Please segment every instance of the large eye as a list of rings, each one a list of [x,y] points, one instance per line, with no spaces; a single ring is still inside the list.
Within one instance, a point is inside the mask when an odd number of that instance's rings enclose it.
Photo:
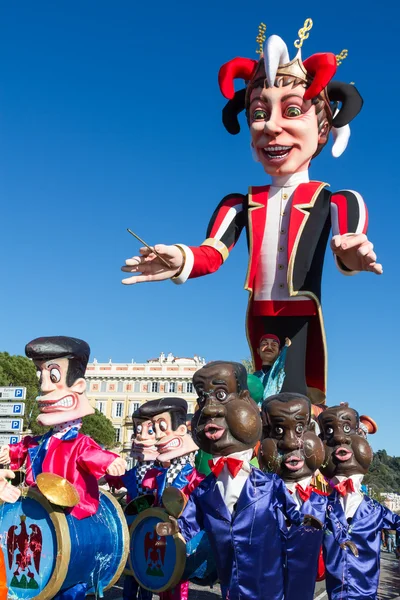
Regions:
[[[346,433],[350,433],[351,429],[350,425],[346,424],[343,427],[343,431]]]
[[[261,109],[256,109],[253,113],[253,120],[264,120],[267,118],[267,114],[265,110]]]
[[[295,429],[296,433],[301,434],[304,430],[304,428],[302,424],[298,424]]]
[[[154,430],[152,426],[149,426],[148,430],[148,434],[151,435],[155,434],[154,433]]]
[[[52,383],[56,383],[60,382],[61,378],[61,374],[59,370],[58,369],[53,367],[50,371],[50,379]]]
[[[137,425],[136,429],[136,433],[139,434],[143,433],[142,432],[142,425]]]
[[[167,431],[168,427],[167,423],[163,420],[162,419],[159,423],[159,427],[162,432],[163,432]]]
[[[290,106],[286,108],[285,113],[284,113],[286,117],[292,118],[300,116],[302,113],[301,109],[299,107],[295,106]]]
[[[223,390],[218,390],[215,395],[216,395],[216,398],[221,401],[225,400],[227,397],[227,393]]]
[[[334,430],[333,429],[332,427],[327,427],[326,430],[326,434],[328,435],[332,435]]]
[[[281,427],[275,427],[275,433],[278,435],[282,435],[283,433],[283,428]]]

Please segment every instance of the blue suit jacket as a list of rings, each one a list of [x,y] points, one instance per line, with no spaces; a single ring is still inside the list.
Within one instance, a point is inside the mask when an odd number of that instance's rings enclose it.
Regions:
[[[384,506],[369,497],[365,496],[349,524],[346,519],[337,491],[329,497],[327,526],[324,537],[324,556],[326,567],[326,584],[329,600],[376,600],[379,578],[381,530],[386,528],[400,530],[400,516],[396,515]],[[351,541],[356,544],[359,554],[357,559],[349,549],[344,550],[340,548],[340,544],[346,541]]]
[[[301,525],[291,525],[288,529],[285,519],[281,519],[281,529],[284,541],[285,557],[285,600],[299,600],[299,590],[301,590],[301,600],[313,600],[318,567],[318,561],[323,540],[323,529],[319,530]],[[311,515],[315,517],[323,524],[325,523],[328,498],[313,491],[311,496],[301,507],[300,512],[304,515]]]
[[[211,474],[194,490],[179,521],[181,532],[187,542],[202,529],[206,531],[216,559],[218,575],[222,586],[229,589],[229,600],[260,600],[282,600],[284,592],[283,563],[283,546],[279,523],[279,514],[280,510],[292,523],[300,524],[302,517],[282,480],[274,474],[266,474],[253,467],[251,472],[243,488],[237,503],[235,512],[231,515],[220,493],[215,476]]]

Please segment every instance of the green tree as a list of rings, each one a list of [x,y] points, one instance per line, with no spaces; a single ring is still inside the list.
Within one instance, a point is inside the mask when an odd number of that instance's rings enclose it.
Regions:
[[[24,429],[31,429],[35,436],[36,435],[47,431],[36,422],[36,418],[40,412],[37,403],[36,399],[39,394],[39,384],[35,365],[31,360],[23,356],[17,355],[11,355],[6,352],[0,352],[0,386],[19,386],[26,387],[27,391],[25,406]]]
[[[89,436],[102,446],[108,449],[115,447],[115,430],[110,420],[106,416],[96,409],[94,414],[84,417],[81,432]]]

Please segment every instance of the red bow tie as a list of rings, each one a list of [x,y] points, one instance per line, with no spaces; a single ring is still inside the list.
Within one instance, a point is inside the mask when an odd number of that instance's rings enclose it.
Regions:
[[[340,495],[344,497],[345,496],[350,492],[355,492],[353,481],[350,478],[345,480],[334,486],[334,488]]]
[[[215,464],[212,459],[208,461],[208,463],[212,473],[217,477],[220,475],[225,465],[226,464],[230,473],[234,479],[241,469],[244,461],[235,458],[225,457],[221,457]]]
[[[300,484],[296,484],[295,488],[297,491],[298,495],[303,502],[305,502],[310,498],[312,491],[313,493],[313,489],[314,488],[309,485],[304,489]]]

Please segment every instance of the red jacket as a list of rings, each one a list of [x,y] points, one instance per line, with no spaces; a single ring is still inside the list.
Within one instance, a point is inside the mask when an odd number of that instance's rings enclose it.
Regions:
[[[62,440],[53,436],[50,439],[47,451],[42,464],[42,473],[53,473],[67,479],[77,490],[81,499],[78,505],[66,511],[79,519],[87,517],[96,513],[99,503],[99,492],[97,480],[104,476],[108,467],[118,456],[117,454],[104,450],[93,440],[88,436],[78,433],[77,438],[70,440]],[[31,486],[36,485],[28,450],[37,447],[41,440],[41,436],[37,437],[26,436],[21,442],[9,446],[11,463],[10,469],[19,469],[26,461],[26,485]]]

